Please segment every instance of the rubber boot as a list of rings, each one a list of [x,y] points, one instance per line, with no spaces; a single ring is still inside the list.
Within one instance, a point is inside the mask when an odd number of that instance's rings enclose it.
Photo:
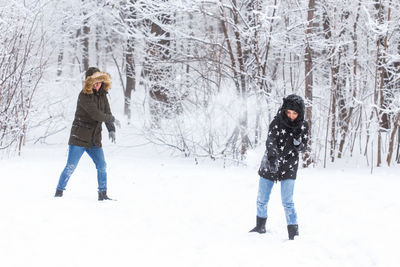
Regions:
[[[63,195],[63,190],[59,190],[57,189],[55,194],[54,197],[62,197]]]
[[[103,192],[98,192],[98,199],[99,201],[108,200],[113,200],[107,196],[107,192],[105,191],[101,191]]]
[[[299,234],[298,230],[298,226],[297,224],[295,225],[289,225],[287,226],[288,230],[289,241],[290,240],[294,240],[294,236],[298,236]]]
[[[267,218],[262,218],[257,216],[256,221],[256,227],[249,231],[252,232],[257,232],[261,234],[265,233],[266,231],[265,226]]]

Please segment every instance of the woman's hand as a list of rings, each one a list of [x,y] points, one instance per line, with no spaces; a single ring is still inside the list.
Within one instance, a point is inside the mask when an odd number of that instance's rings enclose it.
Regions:
[[[276,173],[278,172],[279,164],[277,159],[275,158],[268,158],[268,154],[267,151],[266,151],[263,157],[260,168],[262,170],[265,172]]]
[[[297,127],[293,133],[293,143],[295,146],[299,146],[301,144],[302,140],[301,136],[302,134],[302,132],[301,127]]]
[[[110,133],[109,131],[109,139],[110,139],[112,143],[116,143],[116,138],[115,131],[111,131]]]

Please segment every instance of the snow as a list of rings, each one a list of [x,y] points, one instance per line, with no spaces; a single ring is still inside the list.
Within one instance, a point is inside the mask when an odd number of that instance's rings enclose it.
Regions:
[[[257,188],[258,184],[257,165],[263,151],[252,151],[249,155],[247,166],[230,166],[223,168],[220,161],[200,160],[198,165],[193,158],[171,157],[168,153],[150,145],[140,145],[141,141],[137,138],[135,147],[123,146],[128,134],[122,130],[117,136],[116,146],[105,139],[104,147],[108,168],[108,195],[118,201],[97,201],[97,184],[95,167],[86,153],[71,178],[62,198],[53,198],[58,178],[66,162],[67,148],[65,144],[27,146],[21,157],[1,160],[0,197],[0,266],[223,266],[398,266],[397,243],[400,237],[398,224],[400,203],[397,192],[400,187],[399,167],[374,169],[372,175],[369,168],[336,164],[325,168],[299,169],[295,192],[295,202],[299,218],[299,236],[293,241],[288,241],[283,209],[280,202],[279,184],[275,185],[270,200],[266,234],[247,233],[255,225]]]
[[[1,172],[0,177],[0,266],[55,266],[60,267],[101,266],[208,266],[319,266],[363,266],[399,266],[396,242],[400,237],[398,223],[400,207],[398,191],[400,187],[399,166],[374,168],[372,174],[363,157],[330,163],[327,168],[299,169],[294,198],[299,218],[299,236],[293,241],[288,241],[286,224],[280,198],[279,184],[275,185],[270,199],[266,234],[248,233],[255,225],[258,182],[257,169],[264,152],[262,146],[248,152],[246,166],[234,166],[218,161],[171,156],[170,151],[148,144],[140,135],[140,123],[126,124],[123,119],[121,90],[112,90],[110,103],[113,111],[123,123],[122,129],[117,129],[117,144],[110,144],[105,130],[103,140],[108,172],[108,195],[118,201],[97,201],[97,183],[95,166],[85,153],[71,178],[62,198],[54,198],[55,188],[67,157],[67,142],[80,86],[76,80],[72,90],[67,88],[52,93],[65,97],[68,104],[57,109],[64,112],[59,121],[67,128],[56,136],[47,138],[45,144],[32,145],[34,137],[19,157],[0,159]]]

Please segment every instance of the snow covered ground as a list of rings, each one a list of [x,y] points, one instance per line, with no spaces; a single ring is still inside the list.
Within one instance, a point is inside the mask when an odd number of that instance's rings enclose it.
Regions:
[[[53,197],[58,178],[66,162],[67,148],[65,144],[32,146],[25,149],[22,157],[1,160],[0,195],[0,266],[8,267],[13,266],[192,266],[368,266],[399,266],[398,250],[400,209],[399,190],[400,186],[399,167],[375,169],[372,176],[367,168],[336,167],[300,170],[295,191],[295,201],[299,217],[300,236],[293,241],[288,241],[283,209],[280,202],[279,183],[273,190],[270,203],[266,234],[247,233],[255,225],[256,209],[255,204],[258,182],[256,171],[262,151],[251,156],[247,167],[232,166],[224,169],[220,162],[203,161],[196,165],[194,159],[177,158],[150,146],[125,147],[121,133],[118,145],[103,141],[108,166],[109,196],[119,200],[98,202],[96,172],[93,164],[88,156],[84,155],[77,169],[71,178],[63,198],[57,199]]]

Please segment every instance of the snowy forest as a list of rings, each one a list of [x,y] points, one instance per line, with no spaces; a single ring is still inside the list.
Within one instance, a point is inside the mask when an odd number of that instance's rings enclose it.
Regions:
[[[398,267],[400,159],[400,0],[0,0],[0,211],[0,265],[9,267],[42,266],[72,267],[105,266],[241,267],[245,266],[320,267]],[[269,131],[283,113],[293,123],[292,114],[301,119],[296,130]],[[286,106],[275,121],[277,113],[292,93],[301,96],[305,103],[305,116],[293,106]],[[76,125],[86,127],[89,147],[72,144],[68,138],[77,137],[73,130]],[[270,159],[265,147],[267,138],[274,135],[283,158]],[[79,100],[88,97],[82,87],[92,89],[96,103]],[[96,118],[86,124],[83,114]],[[272,172],[270,177],[263,177],[263,170]],[[92,66],[99,69],[87,76]],[[287,182],[276,182],[283,176]]]
[[[303,156],[303,166],[323,166],[340,158],[363,157],[369,166],[389,166],[400,162],[400,2],[396,0],[214,0],[119,0],[1,0],[0,6],[0,153],[6,155],[22,153],[27,143],[46,143],[46,139],[62,131],[68,131],[70,126],[61,107],[69,106],[73,109],[86,70],[93,65],[111,74],[113,81],[112,89],[123,94],[120,119],[151,143],[168,147],[184,156],[243,161],[249,150],[264,146],[268,126],[282,102],[282,98],[293,93],[302,96],[306,103],[306,118],[309,124],[309,149]],[[71,83],[75,91],[73,101],[63,98],[62,88],[68,88]]]

